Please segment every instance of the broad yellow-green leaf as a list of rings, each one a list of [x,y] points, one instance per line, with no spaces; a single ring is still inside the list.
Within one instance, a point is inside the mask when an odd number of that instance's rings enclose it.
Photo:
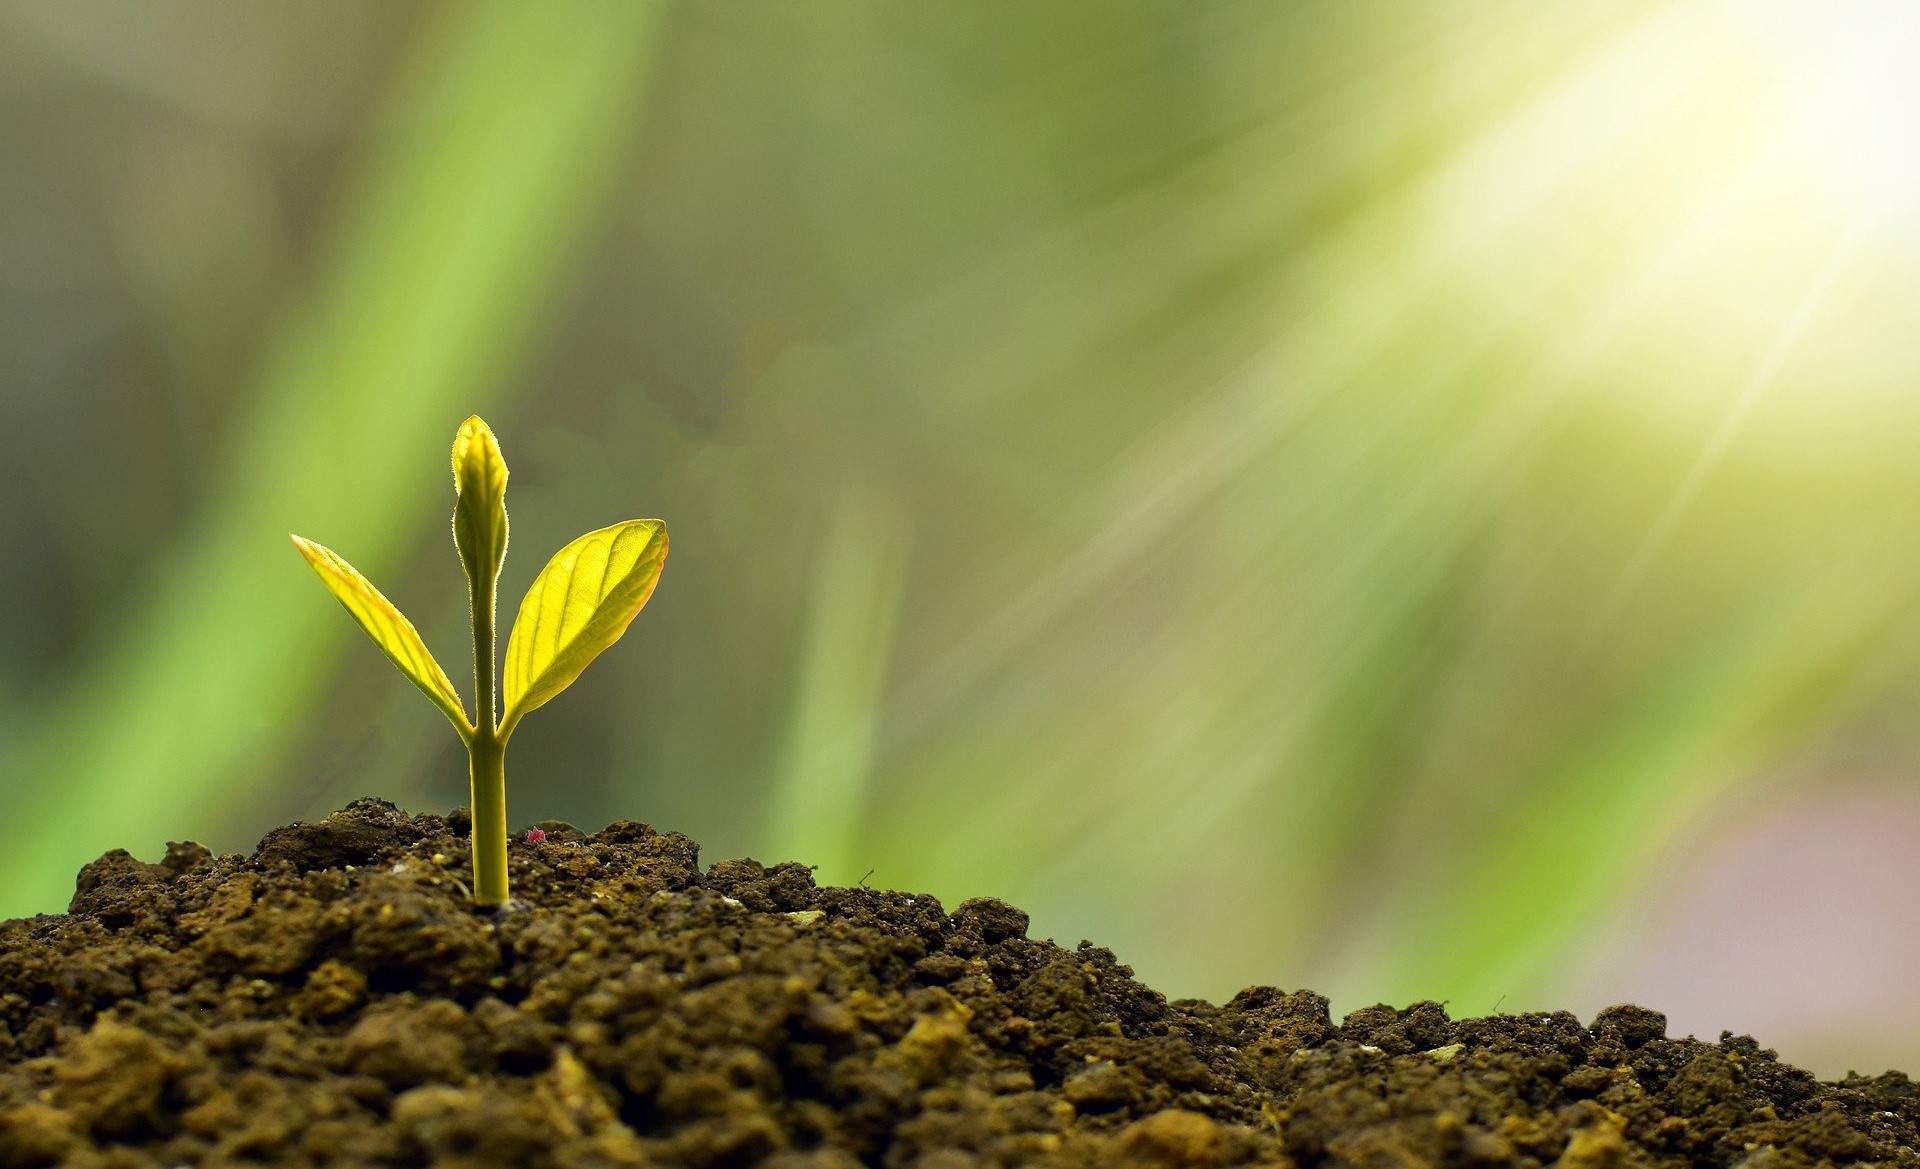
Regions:
[[[485,422],[476,415],[468,417],[457,432],[452,449],[452,466],[458,498],[452,524],[457,547],[470,579],[490,589],[499,574],[508,543],[508,520],[503,499],[509,473],[495,436]]]
[[[665,523],[650,519],[628,521],[589,533],[571,542],[553,557],[533,583],[521,605],[507,646],[504,677],[505,715],[500,731],[504,738],[524,714],[546,702],[569,686],[592,660],[618,639],[653,593],[669,546]]]
[[[449,718],[464,738],[472,733],[456,690],[409,620],[357,570],[330,549],[295,535],[292,541],[322,581],[385,654]]]

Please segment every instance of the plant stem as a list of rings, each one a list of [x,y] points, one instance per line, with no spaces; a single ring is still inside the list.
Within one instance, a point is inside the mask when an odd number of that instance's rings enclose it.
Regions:
[[[473,894],[476,904],[497,905],[508,900],[506,787],[505,782],[505,744],[498,740],[491,725],[478,730],[469,745],[470,763],[470,803],[472,819],[472,847],[475,881]]]
[[[475,702],[473,739],[469,744],[474,900],[481,905],[498,905],[508,900],[506,795],[504,754],[506,745],[497,735],[495,655],[498,559],[490,564],[468,564],[474,655]]]

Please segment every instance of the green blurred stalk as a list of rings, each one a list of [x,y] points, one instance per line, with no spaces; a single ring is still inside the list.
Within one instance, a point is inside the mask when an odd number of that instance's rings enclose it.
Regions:
[[[857,482],[842,490],[812,567],[794,695],[779,767],[770,786],[763,855],[773,860],[799,859],[815,864],[823,882],[854,882],[865,870],[856,853],[876,744],[883,697],[908,562],[909,522],[897,498]]]
[[[0,755],[13,823],[35,826],[16,834],[0,872],[0,916],[62,908],[77,865],[114,846],[151,856],[166,841],[220,820],[210,809],[236,800],[262,781],[352,630],[289,556],[285,533],[292,528],[336,544],[378,580],[430,520],[452,506],[443,453],[459,419],[494,402],[539,335],[542,311],[574,256],[631,130],[652,48],[657,6],[628,0],[542,5],[501,1],[447,5],[427,26],[392,107],[401,113],[369,159],[310,295],[293,304],[266,354],[250,412],[231,432],[231,462],[209,475],[208,507],[165,563],[141,569],[150,580],[133,611]]]
[[[1629,895],[1662,849],[1730,787],[1832,722],[1837,712],[1886,686],[1892,664],[1888,633],[1911,607],[1900,583],[1840,569],[1821,569],[1762,588],[1690,643],[1676,646],[1667,671],[1595,724],[1528,785],[1518,804],[1483,824],[1473,840],[1420,880],[1404,882],[1411,893],[1383,919],[1381,945],[1370,947],[1337,980],[1392,999],[1445,998],[1462,1014],[1559,1006],[1540,997],[1552,987],[1555,959],[1592,952],[1578,936]]]

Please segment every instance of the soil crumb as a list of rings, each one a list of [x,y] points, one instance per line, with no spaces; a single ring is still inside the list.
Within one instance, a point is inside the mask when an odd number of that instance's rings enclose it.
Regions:
[[[924,894],[816,887],[806,867],[726,860],[703,870],[691,839],[625,821],[589,835],[556,823],[510,849],[517,905],[497,914],[468,904],[466,816],[413,816],[365,799],[320,822],[275,829],[249,858],[176,844],[154,865],[114,851],[83,869],[68,914],[0,923],[0,1167],[348,1166],[912,1169],[1512,1166],[1565,1169],[1704,1166],[1780,1169],[1855,1163],[1916,1164],[1915,1085],[1898,1073],[1823,1084],[1745,1038],[1669,1039],[1659,1013],[1616,1006],[1585,1026],[1567,1012],[1453,1021],[1436,1003],[1364,1009],[1335,1024],[1321,995],[1253,987],[1224,1005],[1163,999],[1102,948],[1029,939],[1027,915],[1005,903],[975,899],[950,910]]]

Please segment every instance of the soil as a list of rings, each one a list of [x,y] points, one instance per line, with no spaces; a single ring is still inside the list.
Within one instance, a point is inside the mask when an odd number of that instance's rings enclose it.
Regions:
[[[516,906],[489,913],[466,900],[466,815],[414,816],[366,799],[321,822],[275,829],[249,858],[179,843],[156,865],[114,851],[83,869],[68,914],[0,923],[0,1166],[599,1166],[940,1169],[1028,1166],[1213,1169],[1235,1166],[1557,1166],[1561,1169],[1708,1166],[1778,1169],[1849,1163],[1915,1164],[1920,1104],[1900,1073],[1823,1084],[1746,1038],[1668,1039],[1659,1013],[1616,1006],[1586,1025],[1564,1012],[1454,1021],[1434,1002],[1357,1010],[1336,1026],[1321,995],[1253,987],[1224,1005],[1163,999],[1102,948],[1028,939],[1026,914],[997,900],[969,900],[950,912],[928,895],[816,886],[806,867],[726,860],[703,870],[691,839],[623,821],[589,836],[559,823],[511,848]]]

